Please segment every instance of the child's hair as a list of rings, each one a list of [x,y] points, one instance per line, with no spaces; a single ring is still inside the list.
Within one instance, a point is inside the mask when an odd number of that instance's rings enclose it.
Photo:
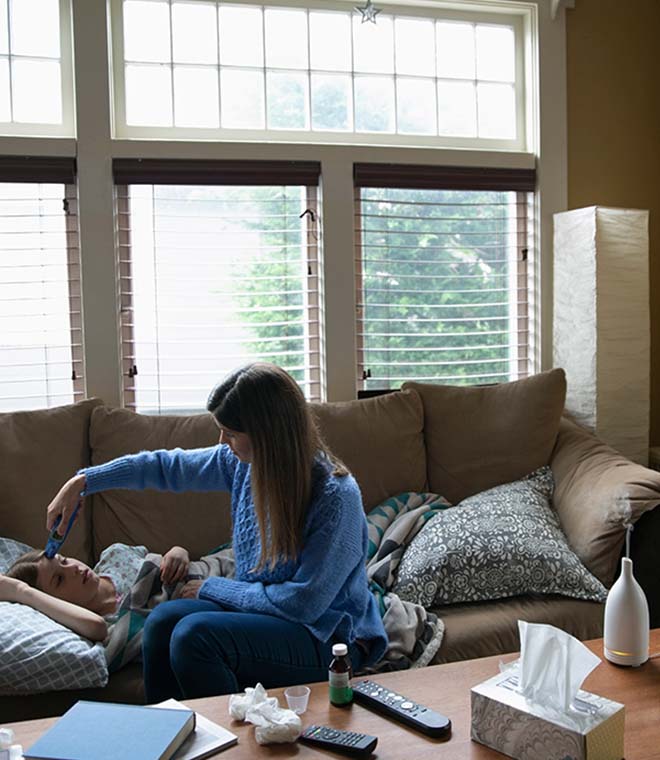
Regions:
[[[315,459],[319,454],[333,467],[333,475],[348,475],[348,470],[325,446],[301,389],[293,378],[281,368],[267,363],[253,363],[234,371],[212,390],[206,408],[223,427],[250,435],[252,450],[251,474],[253,497],[261,537],[261,555],[256,569],[262,569],[267,561],[273,568],[278,560],[295,558],[302,548],[302,534],[312,487],[312,470]]]
[[[12,578],[23,581],[33,588],[38,588],[37,578],[38,568],[38,563],[44,553],[43,550],[32,550],[20,556],[9,568],[5,573],[6,576]]]

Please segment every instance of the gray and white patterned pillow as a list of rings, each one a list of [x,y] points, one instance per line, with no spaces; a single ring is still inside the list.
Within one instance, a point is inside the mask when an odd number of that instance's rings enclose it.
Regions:
[[[108,680],[108,670],[102,644],[94,644],[39,612],[25,605],[0,601],[0,695],[30,694],[50,691],[105,686]],[[0,572],[5,572],[14,561],[32,547],[7,538],[0,538]]]
[[[466,499],[454,507],[439,513],[424,526],[403,555],[393,590],[403,599],[429,607],[464,602],[491,600],[531,593],[560,595],[601,602],[605,600],[607,592],[602,583],[589,572],[570,548],[551,504],[554,482],[550,467],[543,467],[521,480],[495,487]]]

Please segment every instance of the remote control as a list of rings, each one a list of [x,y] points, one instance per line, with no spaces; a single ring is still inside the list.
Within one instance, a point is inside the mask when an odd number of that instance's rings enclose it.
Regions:
[[[298,739],[303,742],[321,748],[357,757],[366,757],[372,753],[378,741],[377,737],[355,732],[346,731],[324,726],[311,725],[305,729]]]
[[[438,738],[447,738],[451,731],[451,722],[447,717],[432,710],[386,688],[370,680],[363,680],[352,684],[354,701],[383,714],[431,737]]]

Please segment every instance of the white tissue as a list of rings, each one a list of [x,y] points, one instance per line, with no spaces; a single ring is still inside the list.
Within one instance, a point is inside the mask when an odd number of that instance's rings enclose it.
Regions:
[[[550,625],[529,623],[518,620],[521,645],[519,687],[520,693],[528,699],[536,703],[567,714],[575,697],[583,682],[589,674],[602,660],[574,637],[562,630]]]
[[[247,687],[244,694],[231,694],[229,701],[229,713],[232,718],[242,721],[246,719],[246,713],[252,707],[267,702],[274,706],[278,707],[278,700],[273,697],[268,697],[266,691],[261,683],[257,683],[255,688]]]
[[[230,696],[229,705],[229,713],[231,717],[240,720],[246,720],[256,725],[255,734],[256,741],[260,744],[294,742],[302,732],[302,723],[300,717],[290,709],[280,708],[277,698],[269,697],[260,682],[254,688],[246,688],[245,694],[235,694]]]

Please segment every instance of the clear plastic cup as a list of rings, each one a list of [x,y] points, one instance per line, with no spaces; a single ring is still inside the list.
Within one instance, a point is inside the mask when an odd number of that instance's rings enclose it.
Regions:
[[[302,714],[306,711],[311,689],[307,686],[300,685],[287,688],[284,693],[289,709],[298,714]]]

